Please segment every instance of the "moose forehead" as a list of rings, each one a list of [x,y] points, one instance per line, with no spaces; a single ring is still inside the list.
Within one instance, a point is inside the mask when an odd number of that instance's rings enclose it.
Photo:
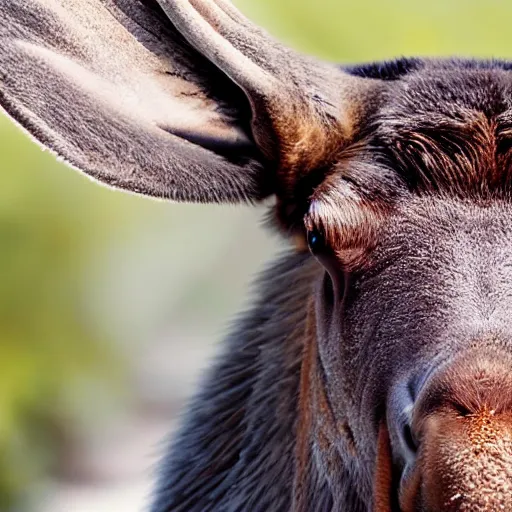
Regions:
[[[507,63],[472,61],[428,61],[406,60],[384,65],[369,66],[351,70],[355,74],[371,79],[384,80],[386,85],[371,112],[360,125],[352,143],[342,151],[332,169],[313,194],[314,212],[321,224],[343,224],[349,210],[346,206],[347,185],[374,207],[395,205],[419,196],[438,196],[448,199],[460,199],[484,206],[494,200],[509,201],[512,196],[512,74]]]
[[[374,137],[371,143],[381,155],[382,160],[398,172],[410,188],[420,191],[439,191],[464,197],[476,194],[507,192],[510,185],[512,126],[512,73],[502,69],[436,69],[425,72],[416,72],[403,78],[389,92],[386,104],[378,114]]]

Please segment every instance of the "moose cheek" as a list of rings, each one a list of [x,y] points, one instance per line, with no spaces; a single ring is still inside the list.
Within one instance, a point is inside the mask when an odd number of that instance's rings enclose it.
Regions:
[[[343,337],[346,319],[346,307],[352,296],[351,285],[351,277],[349,273],[338,267],[337,269],[326,270],[318,288],[316,305],[317,332],[319,339],[320,345],[330,352],[339,350],[340,346],[340,341]]]
[[[332,251],[326,252],[314,256],[324,269],[323,277],[320,282],[317,289],[317,311],[316,309],[317,319],[322,323],[328,323],[333,319],[335,310],[339,302],[343,297],[345,285],[344,273],[340,263]]]
[[[361,266],[355,264],[357,259],[358,264],[365,256],[367,252],[362,249],[351,249],[350,251],[334,252],[317,257],[317,259],[325,269],[325,274],[322,283],[321,299],[324,305],[326,312],[330,312],[334,310],[343,310],[351,301],[353,297],[353,285],[356,275],[360,273]]]
[[[322,283],[322,290],[320,296],[324,320],[329,321],[334,321],[338,323],[344,309],[345,304],[349,296],[350,276],[348,273],[340,269],[333,271],[326,271]]]

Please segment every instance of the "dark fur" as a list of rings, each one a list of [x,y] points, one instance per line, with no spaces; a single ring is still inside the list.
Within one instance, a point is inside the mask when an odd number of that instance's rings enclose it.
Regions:
[[[153,509],[157,511],[256,510],[288,510],[291,504],[294,473],[294,454],[300,366],[306,317],[306,306],[312,283],[321,269],[308,255],[289,254],[282,257],[260,280],[254,308],[240,320],[237,328],[226,342],[223,355],[215,365],[203,385],[203,391],[192,401],[181,432],[173,442],[172,457],[164,463],[157,500]],[[331,496],[320,487],[317,498],[326,505],[331,501]]]

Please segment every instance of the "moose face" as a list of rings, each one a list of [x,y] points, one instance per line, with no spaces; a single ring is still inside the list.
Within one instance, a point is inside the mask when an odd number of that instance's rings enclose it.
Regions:
[[[510,367],[512,344],[509,318],[512,305],[510,283],[512,263],[511,242],[512,210],[506,203],[484,207],[430,198],[416,200],[393,215],[382,229],[377,244],[363,267],[346,271],[341,260],[339,266],[328,263],[328,273],[318,294],[316,310],[319,359],[335,428],[341,429],[331,437],[343,455],[358,458],[361,485],[372,485],[370,468],[387,471],[400,490],[399,496],[389,496],[390,500],[400,498],[404,511],[417,510],[418,503],[425,504],[419,510],[465,510],[462,505],[473,507],[486,502],[499,490],[498,504],[511,502],[508,484],[512,469],[512,412]],[[382,427],[388,431],[392,462],[383,468],[377,457],[379,431]]]
[[[321,279],[309,279],[308,269],[293,268],[301,289],[268,283],[270,301],[244,328],[264,334],[257,347],[232,353],[219,372],[237,369],[211,386],[234,385],[204,404],[207,411],[218,411],[218,417],[204,418],[200,403],[194,409],[200,428],[182,445],[202,451],[184,454],[169,481],[163,481],[161,502],[155,510],[206,510],[217,500],[218,509],[262,510],[270,486],[274,497],[298,511],[325,509],[386,512],[488,511],[512,509],[512,154],[512,66],[506,62],[402,59],[391,63],[342,68],[301,56],[275,42],[225,0],[1,0],[0,5],[0,106],[39,142],[88,175],[109,186],[170,200],[206,202],[255,202],[274,195],[272,215],[280,229],[303,250],[307,244],[319,263]],[[265,435],[244,436],[244,427],[270,421],[266,432],[286,431],[286,441],[271,439],[264,445],[273,466],[278,452],[292,461],[271,483],[265,479],[272,468],[249,466],[260,458],[245,456],[243,443]],[[277,354],[273,364],[285,373],[298,407],[266,411],[272,388],[256,380],[267,375],[259,357],[266,353]],[[303,351],[299,371],[283,354],[293,342]],[[227,428],[209,444],[208,421],[214,421]],[[290,323],[307,311],[307,329]],[[254,409],[265,409],[265,419],[250,417]],[[235,396],[241,403],[225,404]]]
[[[512,209],[508,179],[508,101],[487,97],[484,90],[477,100],[454,99],[425,107],[436,86],[412,79],[408,81],[417,105],[409,104],[407,128],[395,129],[403,122],[393,103],[377,114],[367,147],[343,165],[343,173],[329,177],[329,185],[315,194],[306,218],[310,248],[326,272],[318,287],[314,312],[318,348],[317,381],[325,398],[317,403],[319,436],[326,436],[330,442],[318,448],[332,458],[332,445],[347,465],[355,467],[362,496],[373,493],[376,511],[500,510],[512,507],[512,329],[509,322],[512,311]],[[389,176],[397,177],[405,168],[411,181],[407,185],[392,180],[394,195],[368,201],[368,175],[381,182],[379,192],[390,188]],[[498,110],[485,114],[486,103]],[[469,83],[476,78],[470,71],[466,76]]]

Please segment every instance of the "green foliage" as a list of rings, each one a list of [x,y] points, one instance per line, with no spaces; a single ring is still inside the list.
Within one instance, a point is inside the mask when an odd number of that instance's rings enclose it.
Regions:
[[[83,291],[89,263],[94,252],[107,243],[112,227],[113,211],[120,210],[120,201],[112,200],[114,194],[93,186],[85,179],[58,166],[49,154],[45,155],[9,123],[5,117],[0,117],[1,160],[0,215],[0,510],[7,510],[15,496],[19,497],[31,482],[54,464],[63,438],[62,429],[73,424],[72,414],[80,407],[75,403],[89,378],[107,385],[121,376],[110,343],[99,334],[83,303]]]
[[[253,19],[269,29],[275,35],[301,49],[340,62],[358,62],[380,60],[405,55],[420,55],[425,56],[452,55],[511,58],[512,36],[509,26],[512,15],[512,3],[502,0],[432,0],[427,2],[420,0],[314,0],[234,0],[236,4]]]

